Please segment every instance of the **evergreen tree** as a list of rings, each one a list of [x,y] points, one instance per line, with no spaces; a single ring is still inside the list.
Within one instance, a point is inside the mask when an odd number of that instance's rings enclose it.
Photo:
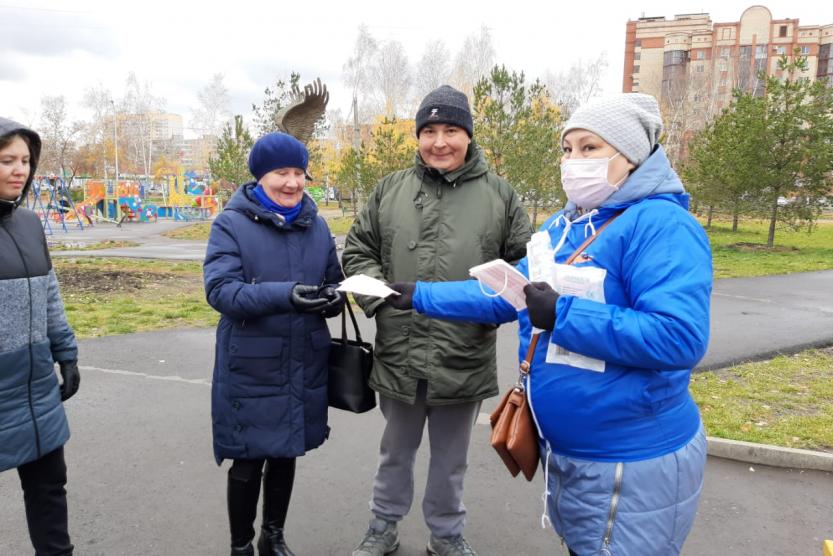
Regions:
[[[506,153],[511,150],[517,138],[517,126],[519,119],[524,117],[526,109],[526,93],[524,74],[508,70],[505,66],[495,66],[487,77],[483,77],[474,87],[474,112],[473,116],[477,142],[484,151],[493,170],[499,176],[506,176]]]
[[[525,84],[524,74],[508,70],[505,66],[495,66],[489,75],[478,82],[474,89],[474,125],[478,144],[483,148],[487,159],[495,173],[506,178],[533,209],[533,220],[537,221],[538,209],[564,198],[560,188],[560,135],[562,127],[561,111],[551,100],[545,86],[538,81],[529,86]]]
[[[763,96],[736,90],[731,107],[695,139],[692,160],[686,170],[707,202],[729,208],[736,217],[744,211],[769,220],[767,247],[773,247],[777,223],[795,229],[806,225],[810,227],[821,212],[821,206],[833,186],[833,92],[823,80],[813,82],[806,76],[807,60],[797,49],[792,58],[783,55],[778,63],[779,76],[760,75],[767,82]]]
[[[560,187],[560,158],[562,154],[560,143],[562,124],[561,110],[551,100],[545,87],[537,81],[528,90],[526,108],[517,122],[515,133],[516,140],[507,150],[505,163],[507,180],[514,186],[532,209],[533,226],[537,226],[538,213],[540,208],[564,203],[565,197]]]
[[[353,215],[356,216],[358,212],[358,206],[357,201],[360,194],[372,189],[375,183],[373,170],[369,164],[366,150],[363,142],[358,149],[351,147],[345,150],[342,155],[337,176],[341,191],[341,199],[343,200],[345,191],[349,191]]]
[[[370,193],[376,182],[389,173],[406,168],[413,165],[416,146],[415,141],[409,140],[409,136],[401,128],[401,123],[394,119],[385,118],[371,133],[371,146],[367,154],[367,161],[372,177],[371,183],[367,184],[364,193]]]
[[[218,193],[228,198],[236,187],[252,179],[248,166],[248,155],[254,142],[240,115],[235,115],[233,128],[231,123],[226,124],[217,143],[217,155],[209,159],[209,168],[214,177],[225,182]]]

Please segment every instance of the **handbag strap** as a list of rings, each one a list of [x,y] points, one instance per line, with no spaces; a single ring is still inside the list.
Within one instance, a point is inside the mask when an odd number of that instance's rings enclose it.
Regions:
[[[343,310],[341,315],[342,325],[342,337],[345,341],[348,340],[346,326],[346,314],[349,313],[352,322],[355,335],[358,342],[362,342],[362,340],[356,318],[349,299],[349,296],[345,295],[345,301],[346,311]]]
[[[580,256],[593,241],[600,235],[602,231],[623,213],[623,210],[617,212],[612,216],[593,234],[582,243],[565,262],[566,266],[572,264],[578,256]]]
[[[612,216],[592,235],[583,242],[571,255],[565,262],[566,265],[571,265],[579,255],[581,255],[592,242],[599,236],[602,231],[624,212],[623,210],[617,212]],[[531,364],[538,341],[540,333],[536,333],[531,338],[525,359],[519,365],[520,374],[519,379],[519,385],[524,376],[529,374],[531,368]]]

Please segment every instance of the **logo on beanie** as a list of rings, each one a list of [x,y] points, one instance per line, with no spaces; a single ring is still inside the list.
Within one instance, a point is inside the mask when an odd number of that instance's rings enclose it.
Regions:
[[[438,108],[433,108],[430,113],[428,117],[428,119],[438,119],[439,117],[438,112]]]

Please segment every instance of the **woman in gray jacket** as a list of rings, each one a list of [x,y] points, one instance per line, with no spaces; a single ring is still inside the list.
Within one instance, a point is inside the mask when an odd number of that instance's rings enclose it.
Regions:
[[[63,447],[70,436],[62,403],[77,391],[80,379],[77,367],[77,349],[74,335],[67,322],[41,222],[35,213],[20,207],[32,184],[42,144],[37,133],[11,120],[0,118],[0,332],[0,459],[0,471],[17,468],[23,490],[29,534],[37,555],[63,556],[73,554],[67,526],[66,482],[67,478]],[[59,362],[63,382],[59,385],[54,365]]]

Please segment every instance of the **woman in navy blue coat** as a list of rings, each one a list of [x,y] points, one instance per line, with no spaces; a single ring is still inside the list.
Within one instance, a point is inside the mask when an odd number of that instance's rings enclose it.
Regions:
[[[343,296],[333,289],[343,278],[333,239],[313,200],[304,193],[308,155],[305,146],[289,134],[270,133],[256,141],[249,158],[249,167],[256,181],[242,185],[213,223],[203,270],[208,303],[222,315],[217,328],[212,394],[212,416],[214,451],[218,465],[225,459],[234,460],[228,474],[228,503],[232,555],[253,555],[254,522],[262,477],[264,494],[263,523],[257,551],[262,555],[293,555],[284,542],[283,529],[294,479],[295,458],[321,445],[328,436],[327,415],[327,365],[330,337],[325,318],[339,314],[344,304]]]

